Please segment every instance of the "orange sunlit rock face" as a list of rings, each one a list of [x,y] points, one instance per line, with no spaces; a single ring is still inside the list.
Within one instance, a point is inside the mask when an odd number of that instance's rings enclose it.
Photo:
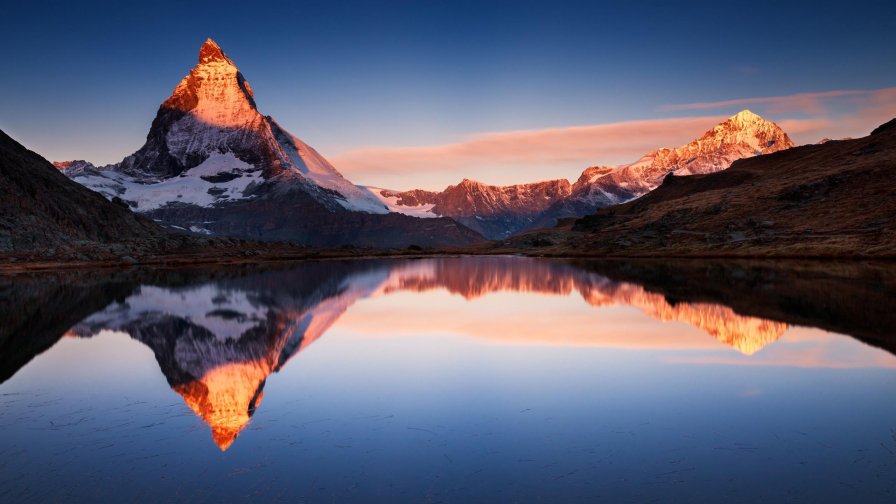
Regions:
[[[231,364],[214,369],[198,380],[173,387],[176,392],[181,395],[188,406],[210,426],[214,441],[222,451],[228,448],[248,423],[255,409],[260,403],[264,382],[272,370],[262,363],[249,362]]]

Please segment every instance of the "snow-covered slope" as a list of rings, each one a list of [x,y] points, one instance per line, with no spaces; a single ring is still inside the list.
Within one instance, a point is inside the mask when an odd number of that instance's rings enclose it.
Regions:
[[[117,198],[132,208],[166,225],[195,232],[265,240],[290,240],[312,245],[342,245],[390,246],[468,244],[482,239],[477,234],[446,218],[431,222],[393,214],[377,196],[345,179],[323,156],[257,109],[252,88],[231,60],[211,38],[201,46],[198,63],[160,106],[143,147],[117,164],[98,167],[84,161],[60,162],[55,165],[72,179],[112,199]]]
[[[305,177],[321,188],[334,192],[343,197],[339,202],[348,209],[373,213],[385,213],[389,211],[378,198],[365,189],[354,185],[343,177],[329,162],[315,150],[285,130],[273,119],[273,118],[267,117],[272,129],[279,144],[288,157],[293,169],[297,170]]]
[[[401,192],[372,186],[365,186],[364,189],[368,190],[384,204],[390,211],[420,218],[432,218],[439,217],[432,211],[436,203],[424,203],[417,201],[411,203],[403,197]],[[428,194],[436,194],[426,191],[422,191]]]

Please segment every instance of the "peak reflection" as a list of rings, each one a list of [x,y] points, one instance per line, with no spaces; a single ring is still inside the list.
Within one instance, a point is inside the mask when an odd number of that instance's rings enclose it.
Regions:
[[[123,301],[114,303],[75,326],[71,332],[81,336],[89,336],[104,330],[123,332],[146,345],[154,352],[157,361],[170,386],[181,396],[189,407],[210,426],[214,440],[225,451],[245,427],[261,401],[266,378],[278,370],[292,357],[318,339],[353,302],[370,294],[369,287],[315,272],[299,270],[289,273],[278,273],[283,285],[267,274],[194,286],[174,288],[142,286]]]

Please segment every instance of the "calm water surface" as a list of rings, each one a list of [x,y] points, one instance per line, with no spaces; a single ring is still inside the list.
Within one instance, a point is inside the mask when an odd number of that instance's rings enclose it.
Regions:
[[[5,277],[0,284],[0,478],[2,502],[652,502],[896,502],[896,344],[892,266],[607,264],[492,257],[312,263],[265,269],[93,272]]]

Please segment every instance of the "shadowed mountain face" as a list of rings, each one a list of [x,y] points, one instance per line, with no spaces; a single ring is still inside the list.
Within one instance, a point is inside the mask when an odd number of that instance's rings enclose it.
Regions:
[[[52,346],[63,334],[87,338],[102,332],[120,333],[149,346],[170,386],[193,412],[210,426],[214,441],[223,451],[233,443],[262,402],[266,380],[321,336],[356,303],[399,293],[443,290],[473,302],[491,294],[505,292],[560,296],[575,295],[597,309],[632,308],[652,319],[686,324],[742,354],[751,355],[779,339],[792,324],[814,326],[851,335],[896,354],[896,344],[888,329],[896,325],[892,311],[886,309],[896,292],[896,274],[892,265],[727,263],[665,263],[567,262],[511,257],[470,257],[460,258],[306,263],[278,269],[162,271],[139,270],[117,274],[105,281],[90,273],[3,278],[0,308],[17,316],[0,328],[3,376],[9,378],[35,355]],[[527,336],[520,330],[527,320],[498,320],[507,332]],[[394,320],[394,329],[402,329],[402,320]],[[562,331],[564,320],[556,320],[557,331]],[[593,344],[604,344],[597,333]]]
[[[31,257],[70,257],[85,253],[97,257],[107,256],[114,252],[119,255],[134,254],[161,248],[171,236],[147,219],[137,216],[124,207],[105,200],[100,195],[73,182],[60,173],[47,161],[0,131],[0,247],[0,255]]]

